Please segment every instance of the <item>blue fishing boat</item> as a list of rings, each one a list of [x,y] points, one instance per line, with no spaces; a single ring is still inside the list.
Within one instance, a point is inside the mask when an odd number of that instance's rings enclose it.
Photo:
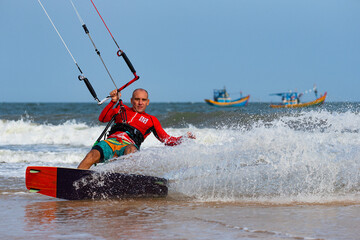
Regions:
[[[313,92],[315,93],[316,99],[312,101],[303,103],[300,102],[300,99],[303,95],[303,93],[299,93],[295,91],[291,91],[287,92],[270,94],[271,95],[281,96],[282,102],[278,104],[271,104],[270,107],[273,108],[299,108],[304,107],[317,106],[323,104],[326,98],[327,94],[327,92],[326,92],[322,95],[319,98],[318,95],[316,85],[314,85],[314,88],[307,91],[305,93],[314,91]]]
[[[250,96],[250,95],[244,96],[246,97],[241,97],[235,100],[232,100],[229,95],[225,88],[223,89],[218,89],[214,90],[213,99],[214,100],[206,99],[205,98],[205,102],[212,106],[223,107],[235,107],[246,106],[249,100]]]

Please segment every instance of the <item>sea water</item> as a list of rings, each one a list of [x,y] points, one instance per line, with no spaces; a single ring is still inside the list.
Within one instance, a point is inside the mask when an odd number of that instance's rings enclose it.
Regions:
[[[180,146],[166,147],[151,134],[143,143],[140,151],[131,156],[121,157],[106,164],[99,164],[92,170],[132,173],[164,177],[169,180],[169,196],[164,199],[156,199],[92,201],[64,201],[28,192],[25,186],[25,170],[27,166],[52,166],[76,168],[106,126],[96,119],[103,108],[91,103],[2,103],[0,109],[0,215],[8,222],[0,224],[0,235],[21,239],[41,238],[110,239],[216,239],[221,237],[227,239],[249,238],[266,239],[358,239],[358,226],[360,222],[360,128],[359,103],[326,103],[320,107],[301,109],[271,109],[268,103],[253,103],[241,108],[218,108],[209,106],[204,103],[152,103],[146,111],[157,117],[168,134],[175,136],[185,135],[189,131],[196,135],[196,140],[186,139]]]

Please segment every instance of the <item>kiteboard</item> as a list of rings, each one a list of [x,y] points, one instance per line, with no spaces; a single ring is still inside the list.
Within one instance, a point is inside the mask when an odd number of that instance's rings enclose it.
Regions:
[[[163,178],[141,175],[110,172],[99,172],[91,170],[85,170],[70,168],[39,166],[29,166],[26,170],[26,186],[29,191],[57,198],[72,200],[99,199],[128,198],[151,197],[164,197],[168,194],[167,180]]]

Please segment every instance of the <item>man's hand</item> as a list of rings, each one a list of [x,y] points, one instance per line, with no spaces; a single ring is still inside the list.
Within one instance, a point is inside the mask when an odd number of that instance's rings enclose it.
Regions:
[[[117,92],[119,91],[116,89],[112,91],[109,93],[109,94],[112,99],[113,102],[117,102],[120,98],[121,96],[121,92]]]
[[[191,139],[196,139],[196,136],[190,132],[187,132],[187,137]]]

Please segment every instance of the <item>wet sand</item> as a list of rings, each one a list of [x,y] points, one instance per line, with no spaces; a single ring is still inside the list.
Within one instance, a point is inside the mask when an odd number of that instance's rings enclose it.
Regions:
[[[3,239],[359,239],[360,211],[359,204],[344,203],[322,204],[282,204],[271,204],[208,202],[195,202],[188,199],[179,200],[169,197],[162,199],[137,199],[90,201],[71,201],[59,200],[36,194],[16,192],[0,192],[0,216],[3,221],[0,222],[0,233]]]

